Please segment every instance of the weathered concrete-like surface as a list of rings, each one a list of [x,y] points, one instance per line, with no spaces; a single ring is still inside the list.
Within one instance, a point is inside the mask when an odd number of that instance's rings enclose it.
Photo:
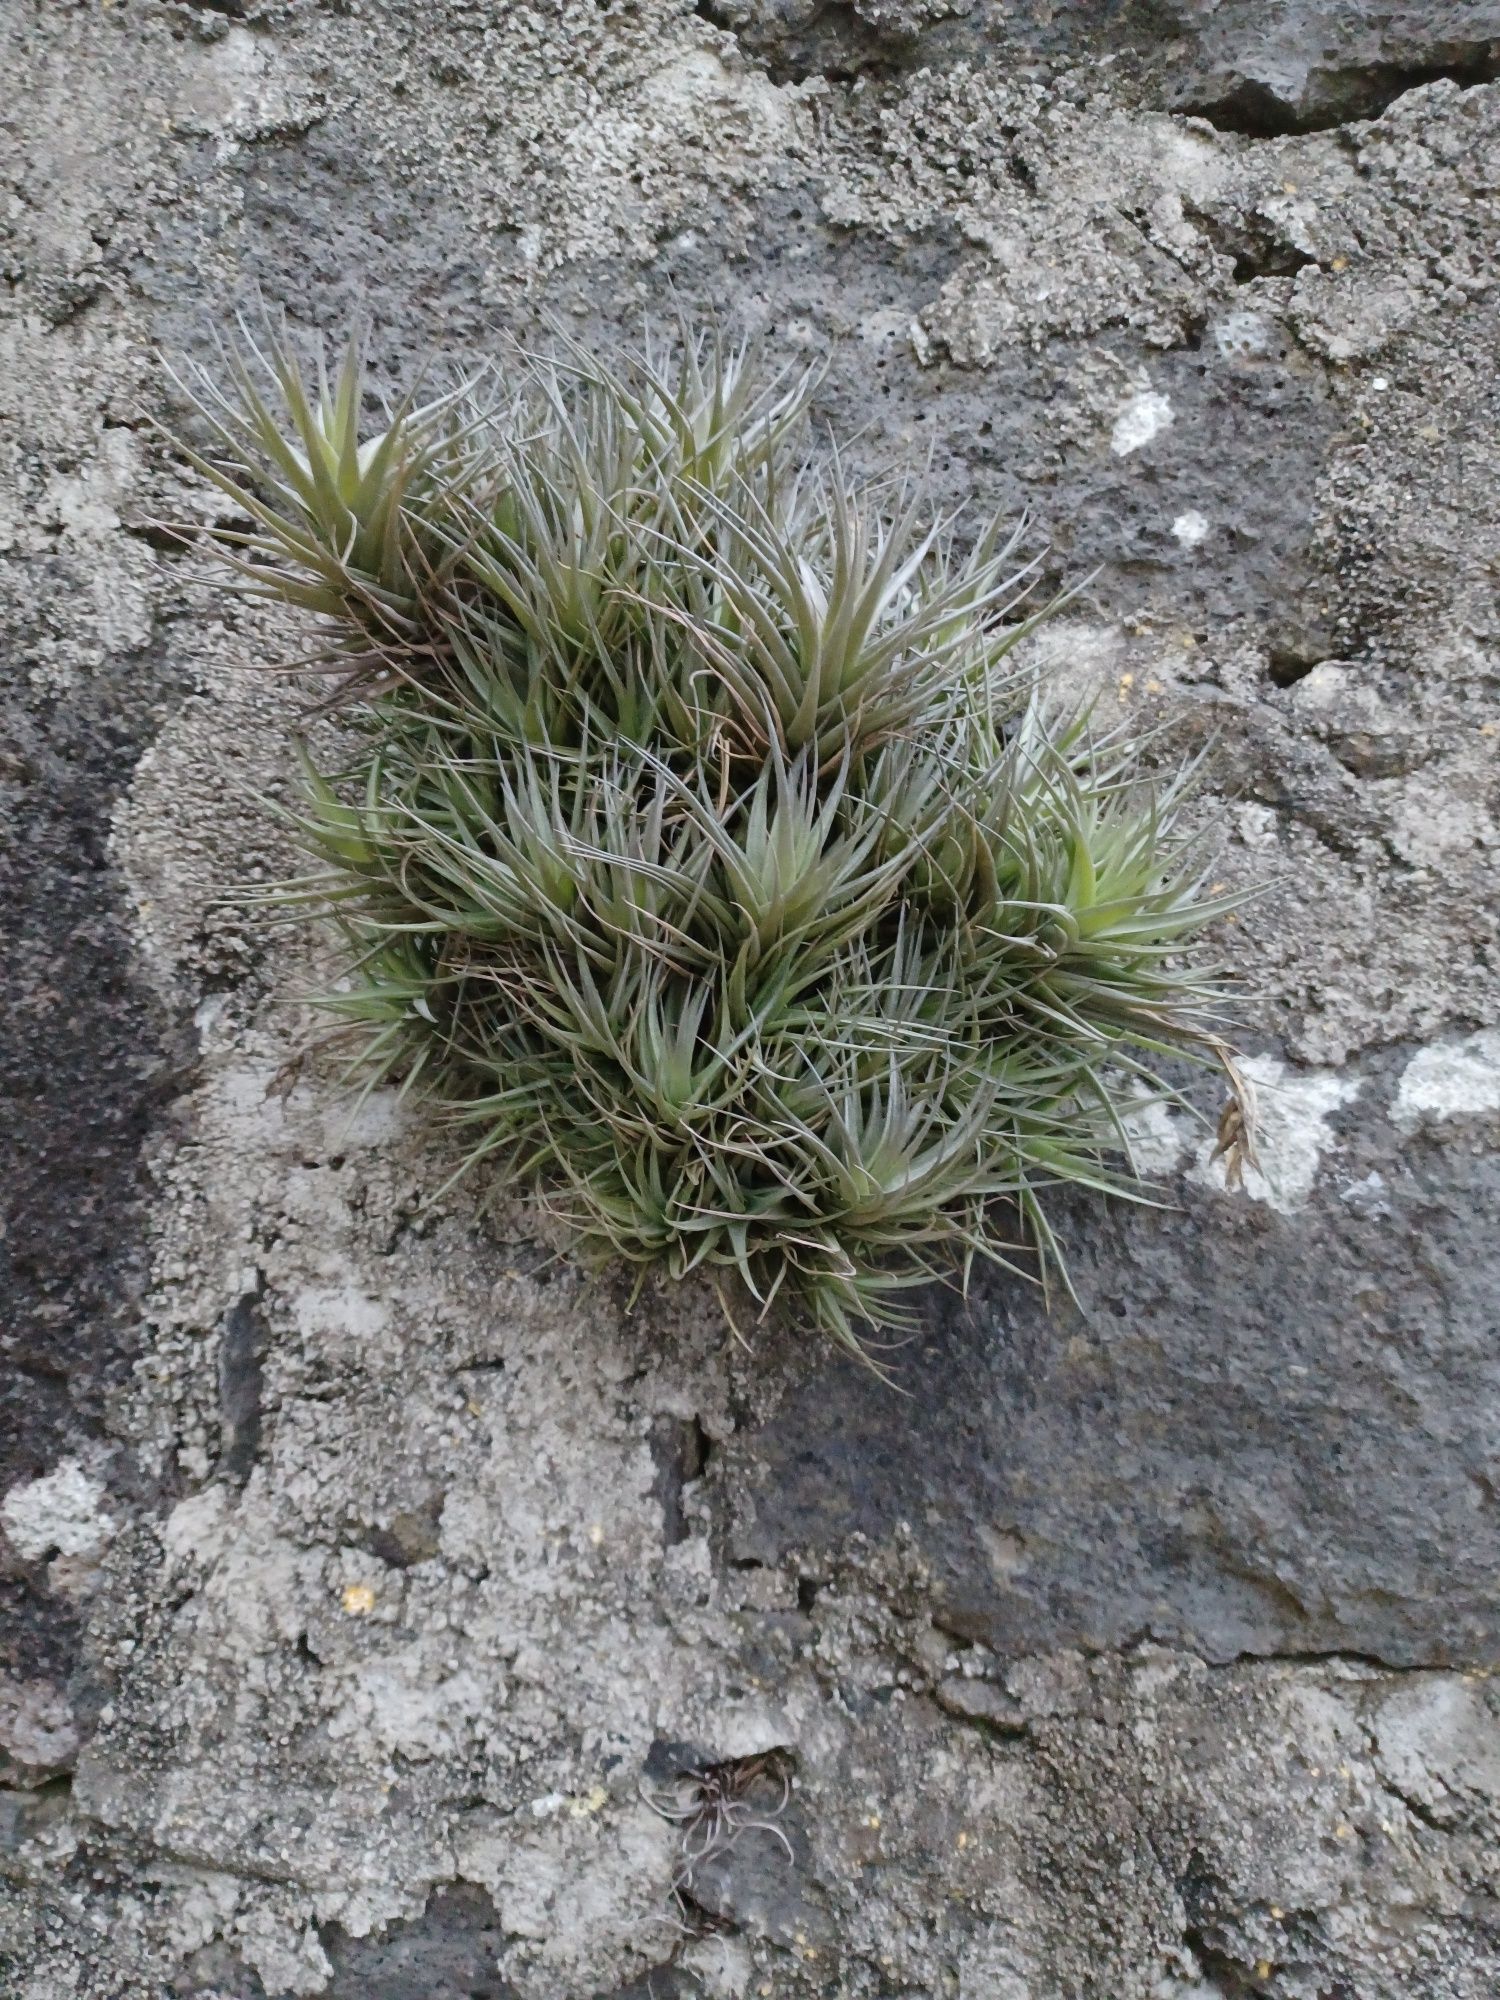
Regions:
[[[0,1993],[36,2000],[839,1994],[1010,2000],[1487,2000],[1500,1986],[1500,1549],[1494,1143],[1500,1104],[1496,915],[1498,21],[1485,5],[1010,8],[956,4],[433,4],[119,4],[8,11],[0,428],[6,911],[14,996],[0,1023],[8,1105],[0,1446]],[[1273,885],[1224,943],[1257,990],[1251,1051],[1264,1111],[1263,1172],[1231,1195],[1186,1118],[1144,1114],[1139,1141],[1174,1203],[1160,1213],[1068,1212],[1081,1307],[1055,1311],[998,1280],[932,1305],[893,1394],[782,1326],[742,1353],[701,1297],[590,1286],[521,1207],[484,1220],[467,1190],[423,1206],[445,1168],[385,1100],[355,1116],[316,1060],[293,1069],[306,949],[227,898],[287,864],[254,794],[287,769],[296,697],[252,670],[296,649],[295,629],[201,591],[152,520],[214,511],[143,423],[171,408],[151,350],[188,347],[254,287],[310,327],[369,310],[391,375],[554,313],[601,335],[671,304],[732,314],[781,354],[827,357],[823,407],[873,465],[922,455],[942,499],[1032,509],[1058,575],[1104,570],[1043,648],[1062,680],[1214,751],[1223,874]],[[670,1920],[677,1833],[641,1799],[674,1763],[767,1755],[794,1782],[784,1816],[696,1870],[687,1930]]]
[[[1260,136],[1326,128],[1381,112],[1396,96],[1443,75],[1468,84],[1490,80],[1500,68],[1500,12],[1490,0],[1411,0],[1350,6],[1342,0],[1072,0],[1069,5],[1014,7],[1001,0],[708,0],[698,11],[730,31],[780,81],[822,75],[845,81],[861,75],[884,77],[975,58],[1001,64],[1100,62],[1109,66],[1114,90],[1151,108],[1209,116],[1220,129]]]

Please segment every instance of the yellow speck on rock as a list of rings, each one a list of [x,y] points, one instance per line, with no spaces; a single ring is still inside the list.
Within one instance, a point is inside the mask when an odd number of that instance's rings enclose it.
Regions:
[[[1256,1966],[1256,1977],[1263,1980],[1269,1977],[1272,1969],[1270,1961],[1261,1959]]]
[[[344,1587],[341,1597],[342,1608],[349,1616],[365,1616],[375,1609],[376,1595],[371,1586],[365,1583],[350,1583]]]
[[[967,1831],[961,1831],[957,1836],[956,1846],[961,1851],[967,1848],[969,1837]]]

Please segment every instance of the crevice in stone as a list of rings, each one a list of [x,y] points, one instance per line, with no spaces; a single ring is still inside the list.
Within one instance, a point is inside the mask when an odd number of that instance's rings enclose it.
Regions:
[[[127,520],[121,522],[122,531],[133,539],[144,543],[161,554],[177,557],[190,552],[194,545],[192,530],[175,527],[170,523],[153,519],[141,519],[133,521]]]
[[[1360,1725],[1371,1767],[1381,1792],[1427,1829],[1446,1838],[1451,1837],[1455,1831],[1454,1825],[1441,1819],[1426,1802],[1410,1794],[1386,1774],[1381,1764],[1380,1747],[1376,1733],[1367,1716],[1361,1714]]]
[[[823,0],[796,23],[760,18],[760,11],[743,0],[696,0],[695,14],[720,30],[733,35],[746,59],[763,70],[771,82],[781,87],[818,78],[830,84],[850,84],[862,78],[883,80],[898,76],[928,57],[918,37],[885,31],[862,19],[847,0]]]
[[[1177,1886],[1185,1916],[1182,1938],[1198,1964],[1200,1976],[1227,2000],[1241,2000],[1265,1990],[1263,1982],[1245,1962],[1235,1957],[1227,1947],[1220,1927],[1225,1914],[1226,1891],[1223,1883],[1198,1855],[1194,1855]]]
[[[1466,88],[1500,78],[1500,41],[1453,45],[1422,64],[1375,64],[1314,72],[1306,96],[1292,103],[1255,78],[1241,78],[1220,96],[1200,101],[1181,101],[1171,108],[1180,115],[1200,118],[1222,133],[1265,139],[1332,130],[1354,122],[1378,119],[1407,92],[1434,82],[1451,81]]]
[[[676,1966],[669,1958],[620,1989],[596,1996],[596,2000],[697,2000],[704,1990],[699,1981],[691,1974]]]
[[[1395,1662],[1374,1653],[1342,1648],[1263,1652],[1242,1652],[1222,1660],[1204,1662],[1212,1669],[1225,1669],[1249,1664],[1280,1665],[1347,1665],[1364,1667],[1385,1676],[1462,1672],[1463,1668],[1452,1661]]]
[[[1196,1960],[1202,1982],[1211,1984],[1213,1989],[1226,2000],[1243,2000],[1264,1990],[1264,1983],[1248,1973],[1246,1969],[1220,1948],[1210,1942],[1200,1929],[1190,1926],[1184,1931],[1184,1940]]]
[[[693,1935],[700,1937],[715,1935],[735,1935],[741,1928],[735,1919],[711,1908],[696,1897],[690,1887],[681,1884],[676,1891],[676,1899],[683,1920]]]
[[[1388,1796],[1399,1802],[1406,1812],[1430,1830],[1446,1837],[1451,1836],[1454,1830],[1452,1826],[1443,1822],[1426,1804],[1403,1790],[1387,1782],[1382,1782],[1382,1788]]]
[[[687,1539],[690,1532],[684,1506],[685,1488],[699,1480],[707,1469],[713,1449],[713,1441],[697,1416],[690,1419],[659,1417],[652,1427],[650,1446],[657,1471],[652,1491],[662,1507],[664,1545],[674,1547]]]
[[[1329,650],[1293,643],[1274,644],[1269,650],[1268,663],[1268,674],[1274,685],[1284,689],[1293,686],[1334,655]]]
[[[417,1508],[396,1513],[387,1525],[373,1528],[361,1538],[359,1546],[392,1569],[405,1570],[436,1557],[441,1545],[440,1526],[443,1496],[435,1493]]]
[[[1216,253],[1231,260],[1231,281],[1238,287],[1266,278],[1294,276],[1317,261],[1276,233],[1267,219],[1249,209],[1230,216],[1189,200],[1184,203],[1185,212]]]
[[[252,1287],[242,1294],[226,1315],[220,1344],[219,1369],[222,1439],[219,1471],[223,1477],[242,1485],[256,1462],[260,1446],[262,1422],[263,1366],[269,1335],[261,1304],[265,1289],[263,1274],[257,1269]]]
[[[1030,1720],[1018,1711],[1014,1717],[998,1713],[986,1713],[955,1699],[956,1689],[940,1682],[932,1690],[931,1699],[949,1721],[970,1731],[992,1747],[1011,1749],[1030,1734]],[[973,1686],[989,1690],[1000,1700],[1008,1699],[994,1683],[976,1682]]]

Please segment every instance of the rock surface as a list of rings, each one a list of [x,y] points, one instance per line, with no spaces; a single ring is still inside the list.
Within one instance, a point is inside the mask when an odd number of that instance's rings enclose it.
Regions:
[[[1496,865],[1500,11],[1468,3],[1000,6],[991,0],[437,0],[417,11],[388,0],[60,0],[7,11],[0,410],[5,918],[14,980],[0,1040],[7,1104],[0,1420],[0,1990],[21,2000],[479,2000],[829,1994],[1001,2000],[1488,2000],[1500,1986],[1500,1409]],[[390,377],[553,316],[603,335],[655,311],[726,312],[783,356],[826,359],[822,408],[873,465],[922,456],[943,499],[1031,509],[1059,576],[1099,575],[1037,647],[1065,682],[1212,750],[1223,875],[1269,886],[1225,944],[1248,979],[1264,1131],[1260,1172],[1230,1193],[1187,1118],[1143,1110],[1137,1142],[1171,1197],[1162,1211],[1067,1213],[1080,1303],[1050,1313],[1013,1283],[934,1300],[891,1392],[780,1326],[742,1353],[701,1297],[588,1284],[524,1209],[485,1222],[393,1102],[351,1111],[332,1072],[295,1056],[305,950],[233,897],[286,864],[258,795],[286,772],[297,698],[255,668],[296,651],[294,629],[203,589],[160,522],[214,510],[148,423],[173,411],[153,350],[193,351],[256,292],[309,328],[368,312]],[[715,1772],[733,1804],[716,1827],[664,1816],[682,1767]]]

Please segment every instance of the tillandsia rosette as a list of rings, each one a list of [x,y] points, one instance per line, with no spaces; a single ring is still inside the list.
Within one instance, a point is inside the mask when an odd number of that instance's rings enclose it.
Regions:
[[[462,1129],[469,1164],[494,1163],[566,1214],[586,1248],[682,1276],[701,1268],[763,1310],[790,1293],[838,1340],[868,1356],[871,1329],[905,1324],[909,1287],[969,1272],[975,1259],[1060,1269],[1044,1199],[1061,1185],[1138,1195],[1125,1122],[1172,1052],[1219,1056],[1224,979],[1197,944],[1230,900],[1205,891],[1206,862],[1184,812],[1194,770],[1150,782],[1136,737],[1060,710],[1012,656],[1047,606],[1027,612],[1038,565],[1017,561],[1018,534],[933,517],[918,490],[858,486],[808,423],[811,377],[766,376],[748,350],[680,329],[623,358],[602,358],[559,336],[545,356],[520,352],[428,401],[375,404],[356,341],[336,370],[301,363],[284,336],[242,337],[186,383],[207,441],[187,456],[250,524],[209,538],[245,589],[307,612],[348,722],[337,769],[306,762],[295,827],[316,868],[279,893],[338,929],[343,974],[320,1003],[345,1025],[365,1084],[396,1083]]]

